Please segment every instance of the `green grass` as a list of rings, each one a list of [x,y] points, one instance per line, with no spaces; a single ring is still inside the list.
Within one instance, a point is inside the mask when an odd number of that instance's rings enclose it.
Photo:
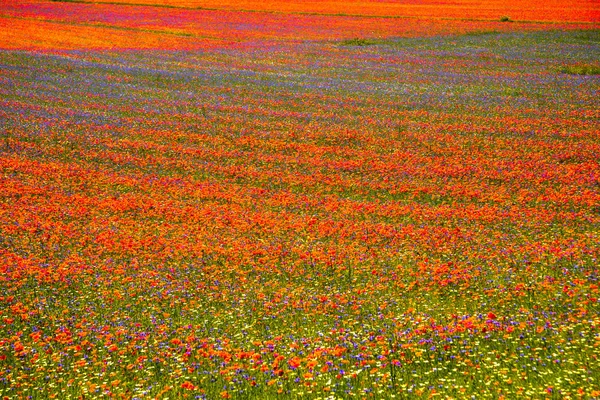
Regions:
[[[346,46],[366,46],[375,45],[376,41],[370,39],[358,38],[355,38],[351,39],[345,40],[341,42],[341,45]]]
[[[600,75],[600,65],[590,64],[577,64],[575,65],[565,65],[560,68],[560,72],[562,73],[574,75]]]

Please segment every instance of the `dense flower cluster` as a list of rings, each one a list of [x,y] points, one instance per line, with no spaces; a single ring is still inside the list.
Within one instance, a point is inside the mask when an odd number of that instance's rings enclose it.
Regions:
[[[470,1],[434,2],[430,4],[402,4],[376,1],[276,1],[216,1],[143,0],[111,1],[107,4],[89,1],[4,0],[0,6],[0,48],[33,50],[114,49],[208,50],[216,48],[241,48],[252,46],[265,49],[271,47],[271,42],[309,40],[333,40],[363,38],[416,37],[487,31],[509,32],[554,29],[583,29],[598,28],[600,21],[600,5],[576,0],[544,1],[521,0],[509,2],[497,0],[474,4]],[[508,23],[501,20],[507,15],[512,18]],[[147,6],[155,2],[158,6]]]
[[[111,52],[81,49],[103,35],[39,45],[47,51],[1,50],[0,55],[0,394],[9,398],[328,398],[483,397],[577,398],[600,396],[599,302],[600,140],[597,77],[560,72],[565,64],[598,62],[598,31],[466,34],[440,37],[381,39],[366,41],[252,41],[183,50],[180,42],[144,42],[153,32],[132,31]],[[90,4],[56,4],[45,8],[2,8],[20,17],[9,22],[40,27],[42,16],[69,9],[90,10]],[[107,4],[115,24],[123,23],[129,9]],[[114,32],[104,27],[66,24],[71,29]],[[260,39],[279,27],[249,30]],[[78,10],[64,19],[71,21],[82,15]],[[276,14],[251,18],[293,18]],[[124,21],[128,27],[151,20]]]

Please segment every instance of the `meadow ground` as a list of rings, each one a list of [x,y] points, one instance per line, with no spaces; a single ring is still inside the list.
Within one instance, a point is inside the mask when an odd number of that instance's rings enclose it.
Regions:
[[[0,396],[15,398],[376,398],[600,398],[599,270],[600,174],[599,74],[600,34],[593,19],[539,22],[544,16],[526,15],[531,21],[501,22],[484,13],[465,19],[385,18],[327,15],[327,9],[282,10],[275,7],[255,13],[206,9],[200,0],[178,8],[107,4],[8,2],[2,7],[0,45]],[[389,12],[381,3],[369,3],[368,15]]]

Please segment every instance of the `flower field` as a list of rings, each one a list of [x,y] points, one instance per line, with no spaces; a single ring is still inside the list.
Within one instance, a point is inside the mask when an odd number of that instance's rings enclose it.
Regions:
[[[153,1],[67,2],[11,0],[0,4],[0,398],[254,399],[523,398],[575,399],[600,398],[600,120],[599,5],[594,2],[549,1],[535,12],[528,2],[431,2],[351,1],[342,13],[338,1],[308,2]]]

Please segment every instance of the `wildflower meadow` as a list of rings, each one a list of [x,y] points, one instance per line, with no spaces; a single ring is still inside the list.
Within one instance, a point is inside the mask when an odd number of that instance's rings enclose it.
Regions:
[[[600,3],[574,0],[400,1],[117,0],[81,1],[7,0],[0,3],[0,399],[430,399],[587,399],[600,398]]]

